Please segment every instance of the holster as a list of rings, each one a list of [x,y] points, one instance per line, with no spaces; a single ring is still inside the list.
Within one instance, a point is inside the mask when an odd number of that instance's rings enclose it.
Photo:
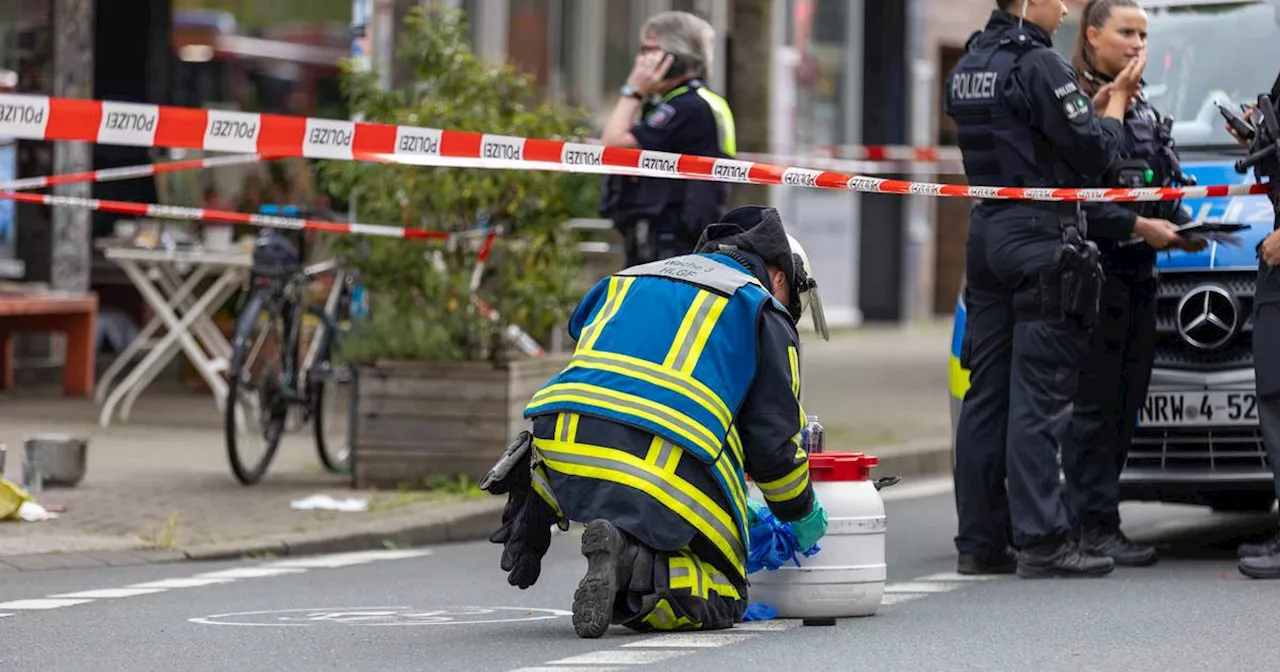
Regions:
[[[1074,226],[1065,226],[1063,245],[1059,254],[1058,277],[1061,317],[1076,322],[1083,330],[1090,330],[1097,324],[1104,276],[1099,249],[1093,241],[1085,240]]]

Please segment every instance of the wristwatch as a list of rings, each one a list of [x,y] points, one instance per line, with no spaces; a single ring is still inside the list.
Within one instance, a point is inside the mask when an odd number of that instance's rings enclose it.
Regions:
[[[629,85],[625,85],[620,88],[620,95],[632,97],[640,101],[644,101],[644,96],[633,87]]]

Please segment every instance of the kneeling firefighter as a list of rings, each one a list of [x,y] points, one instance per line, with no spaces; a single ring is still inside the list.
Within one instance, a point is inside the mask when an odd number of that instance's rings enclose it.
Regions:
[[[808,458],[798,439],[806,415],[801,407],[797,321],[807,309],[823,339],[830,338],[807,257],[773,208],[750,206],[734,210],[705,230],[694,253],[627,268],[597,283],[574,312],[568,328],[577,345],[570,364],[533,396],[525,411],[533,430],[523,432],[480,485],[491,494],[509,493],[500,528],[490,540],[505,545],[501,563],[510,583],[524,589],[536,583],[554,524],[567,531],[569,520],[587,523],[580,545],[589,567],[575,594],[572,608],[574,628],[581,638],[598,638],[614,623],[639,631],[714,630],[741,622],[745,610],[750,514],[744,475],[749,474],[778,520],[790,521],[800,548],[811,548],[827,531],[827,515],[810,484]]]

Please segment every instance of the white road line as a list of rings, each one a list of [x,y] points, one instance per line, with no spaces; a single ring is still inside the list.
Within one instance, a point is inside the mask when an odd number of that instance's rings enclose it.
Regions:
[[[243,579],[279,576],[302,573],[307,570],[300,568],[260,567],[244,567],[197,574],[192,578],[227,579]]]
[[[557,666],[553,667],[529,667],[516,669],[512,672],[615,672],[624,669],[616,667],[596,667],[598,666],[582,667]]]
[[[267,563],[261,566],[272,568],[299,568],[303,569],[322,568],[337,568],[383,560],[403,559],[428,556],[434,552],[430,549],[405,549],[401,550],[388,550],[364,551],[279,560]]]
[[[18,600],[0,603],[0,608],[18,610],[45,610],[58,608],[91,602],[93,600],[83,599],[49,599],[28,599]]]
[[[919,593],[886,593],[882,599],[882,606],[897,604],[907,602],[928,596],[927,594]]]
[[[660,648],[715,648],[743,642],[757,637],[757,634],[746,633],[742,634],[710,632],[706,633],[682,633],[668,634],[655,637],[648,637],[640,641],[625,644],[621,648],[655,647]]]
[[[886,593],[937,593],[948,592],[960,587],[962,584],[949,584],[937,582],[911,581],[913,582],[906,582],[886,584],[884,591]]]
[[[103,599],[120,598],[165,592],[165,589],[159,588],[112,588],[108,589],[93,590],[55,595],[48,596],[54,598],[72,598]]]
[[[210,585],[230,583],[236,579],[228,578],[175,578],[144,583],[132,584],[127,588],[161,588],[165,589],[198,587]]]
[[[14,615],[15,614],[9,613],[0,613],[0,618],[9,617]]]
[[[603,650],[548,662],[543,665],[641,665],[654,663],[683,655],[689,651],[639,650]]]
[[[771,632],[787,630],[800,625],[800,621],[792,619],[778,619],[780,620],[758,621],[748,622],[734,625],[732,632],[744,631],[751,632],[755,631],[766,632]]]
[[[917,578],[915,581],[933,581],[956,582],[976,582],[1005,579],[1013,575],[966,575],[955,572],[943,572]]]

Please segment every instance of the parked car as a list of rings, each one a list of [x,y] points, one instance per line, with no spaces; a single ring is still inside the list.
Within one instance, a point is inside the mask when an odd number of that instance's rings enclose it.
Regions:
[[[1186,200],[1183,204],[1197,220],[1248,223],[1239,247],[1212,244],[1200,253],[1162,252],[1158,260],[1157,349],[1150,391],[1136,421],[1136,436],[1121,478],[1121,498],[1203,505],[1219,510],[1264,511],[1274,506],[1274,486],[1258,424],[1252,357],[1252,306],[1257,268],[1255,247],[1272,229],[1275,213],[1264,195]],[[1185,169],[1201,185],[1253,183],[1253,174],[1236,174],[1233,165],[1245,152],[1226,132],[1215,102],[1238,108],[1270,90],[1280,59],[1280,11],[1275,2],[1184,1],[1145,2],[1149,17],[1149,57],[1144,90],[1158,111],[1175,119],[1173,132]],[[950,383],[953,434],[969,375],[958,362],[966,315],[962,294],[955,313],[951,350]],[[1055,48],[1068,58],[1075,41],[1074,23],[1058,31]]]

